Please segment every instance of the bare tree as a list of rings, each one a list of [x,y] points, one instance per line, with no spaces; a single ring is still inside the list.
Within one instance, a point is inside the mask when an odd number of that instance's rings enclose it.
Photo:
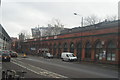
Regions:
[[[60,21],[61,20],[55,19],[55,22],[57,23],[53,24],[53,35],[61,34],[60,33],[60,31],[64,29],[64,25],[61,24]]]
[[[48,36],[60,34],[60,31],[63,30],[64,30],[64,26],[60,21],[59,19],[53,19],[51,22],[53,23],[48,24],[48,27],[45,33],[43,34],[46,36]]]
[[[97,23],[101,22],[101,18],[100,20],[96,15],[90,15],[92,16],[85,17],[84,19],[84,23],[85,27],[87,25],[93,25]]]
[[[52,35],[53,30],[53,26],[50,24],[48,24],[48,28],[47,26],[46,30],[44,30],[44,32],[42,36],[48,36]]]
[[[106,19],[108,21],[113,21],[117,20],[117,16],[115,15],[111,16],[107,16]]]
[[[25,39],[31,39],[32,35],[28,33],[25,35]]]

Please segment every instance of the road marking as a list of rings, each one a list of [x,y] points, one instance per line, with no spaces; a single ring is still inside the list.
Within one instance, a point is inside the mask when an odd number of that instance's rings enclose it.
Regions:
[[[18,61],[14,59],[13,58],[11,62],[21,67],[33,72],[40,75],[45,76],[52,78],[68,78],[68,77],[55,73],[41,68],[28,64],[24,63],[20,61]]]
[[[93,71],[85,69],[86,70],[82,69],[80,69],[79,70],[82,74],[82,72],[85,73],[89,74],[93,75],[91,74],[103,77],[107,78],[111,77],[109,78],[117,78],[118,76],[117,77],[118,73],[119,72],[115,72],[115,75],[110,75],[112,74],[108,75],[110,74],[103,74],[101,71],[100,73],[96,71]],[[69,69],[67,68],[72,69],[72,67],[64,66],[58,64],[56,65],[57,64],[52,64],[49,62],[46,63],[52,65],[57,66],[62,68],[66,68]],[[41,63],[45,63],[44,62],[36,59],[24,58],[27,60],[36,61]],[[73,69],[77,71],[78,69],[74,69],[76,68]]]
[[[17,58],[15,59],[22,60],[21,58]]]

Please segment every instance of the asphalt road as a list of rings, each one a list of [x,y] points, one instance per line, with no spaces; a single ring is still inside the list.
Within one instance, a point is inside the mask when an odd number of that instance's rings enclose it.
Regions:
[[[34,73],[28,70],[17,65],[12,62],[3,62],[2,65],[2,70],[6,71],[7,70],[14,70],[19,72],[22,71],[27,72],[25,74],[25,78],[46,78],[43,76],[41,76]]]
[[[25,74],[25,78],[118,78],[118,71],[113,69],[105,68],[100,66],[96,66],[87,64],[83,64],[75,62],[65,62],[59,59],[46,59],[41,57],[29,56],[27,57],[29,58],[22,58],[20,57],[16,58],[12,58],[11,62],[3,62],[2,65],[2,69],[5,70],[9,69],[19,71],[17,70],[22,70],[28,72]]]

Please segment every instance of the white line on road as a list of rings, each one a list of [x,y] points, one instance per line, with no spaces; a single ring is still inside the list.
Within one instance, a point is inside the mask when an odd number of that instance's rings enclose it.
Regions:
[[[30,71],[40,75],[49,77],[54,78],[68,78],[68,77],[55,73],[41,68],[28,64],[24,63],[20,61],[18,61],[14,59],[13,58],[11,62],[17,65]]]
[[[113,72],[116,74],[110,75],[112,74],[108,75],[110,74],[103,74],[103,72],[101,72],[93,71],[89,69],[90,70],[86,69],[81,69],[73,68],[70,66],[63,66],[59,64],[55,65],[57,64],[52,63],[52,64],[49,62],[47,62],[47,64],[56,66],[57,67],[64,68],[76,71],[78,71],[79,69],[80,73],[86,73],[92,75],[92,74],[95,75],[107,78],[118,78],[117,74],[118,76],[118,72]],[[25,58],[27,60],[36,61],[37,62],[44,63],[45,65],[46,62],[35,59]]]
[[[21,58],[17,58],[15,59],[22,60],[22,58]]]
[[[81,72],[86,73],[92,75],[92,74],[95,75],[107,78],[117,78],[118,76],[117,77],[118,73],[119,72],[115,72],[115,74],[113,75],[109,74],[111,75],[107,74],[103,74],[103,72],[92,71],[89,69],[90,70],[86,69],[79,69],[80,72],[83,73]],[[76,68],[72,68],[70,65],[69,67],[64,65],[65,66],[58,64],[57,65],[54,63],[51,64],[50,62],[47,62],[47,64],[57,66],[55,67],[59,67],[69,69],[71,70],[74,69],[74,71],[78,71],[78,69]],[[45,63],[45,62],[40,60],[28,58],[25,59],[27,60],[36,61],[42,63],[46,64]]]

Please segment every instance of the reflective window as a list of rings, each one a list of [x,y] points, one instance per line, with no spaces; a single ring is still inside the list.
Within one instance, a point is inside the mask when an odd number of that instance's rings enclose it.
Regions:
[[[116,54],[115,56],[116,49],[116,46],[114,42],[112,41],[111,40],[108,44],[107,49],[107,56],[106,57],[108,61],[115,61]]]

